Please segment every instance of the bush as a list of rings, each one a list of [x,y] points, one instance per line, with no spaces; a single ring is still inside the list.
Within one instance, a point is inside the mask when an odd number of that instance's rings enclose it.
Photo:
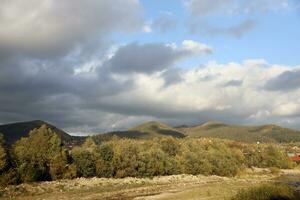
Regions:
[[[295,189],[291,187],[283,185],[260,185],[262,186],[252,187],[254,188],[240,190],[231,200],[295,200],[299,199],[295,196]]]
[[[5,144],[4,138],[2,134],[0,134],[0,174],[1,174],[6,171],[9,166],[8,154],[6,145]]]
[[[76,148],[72,150],[71,155],[72,158],[77,170],[77,175],[81,177],[85,177],[86,178],[96,176],[96,172],[95,161],[94,155],[89,151],[82,148]]]
[[[0,186],[3,186],[4,187],[8,185],[11,185],[20,183],[20,178],[18,173],[15,169],[11,168],[13,169],[10,169],[4,173],[0,175]]]

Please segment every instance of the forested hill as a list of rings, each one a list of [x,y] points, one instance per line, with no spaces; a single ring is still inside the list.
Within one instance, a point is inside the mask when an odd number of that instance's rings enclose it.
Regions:
[[[116,136],[122,138],[144,139],[150,139],[160,137],[171,136],[177,138],[182,138],[186,137],[182,132],[172,127],[157,121],[151,121],[144,123],[137,126],[129,129],[125,131],[118,131],[101,134],[96,135],[93,137],[95,141],[99,142],[103,140],[108,140],[114,136]]]
[[[36,121],[22,122],[14,123],[2,125],[0,125],[0,133],[2,133],[7,144],[12,144],[18,140],[22,137],[27,137],[30,131],[36,128],[39,128],[43,125],[45,125],[61,137],[62,141],[66,142],[70,142],[75,138],[64,131],[46,122],[39,120],[34,120]]]
[[[192,137],[206,137],[226,139],[234,140],[244,142],[250,143],[259,142],[277,142],[281,143],[288,142],[300,142],[300,131],[290,129],[281,127],[276,125],[250,126],[230,125],[220,122],[215,121],[211,121],[204,124],[196,126],[188,127],[184,127],[178,128],[178,130],[184,132],[187,136]]]
[[[231,125],[215,121],[211,121],[204,124],[188,127],[190,126],[184,126],[177,128],[172,127],[157,121],[150,121],[129,129],[126,131],[119,131],[100,134],[93,137],[95,141],[100,142],[104,140],[110,140],[113,136],[117,136],[123,138],[148,139],[167,136],[171,136],[177,138],[191,137],[192,138],[216,138],[227,139],[250,143],[262,142],[266,143],[273,142],[283,143],[288,142],[300,142],[300,131],[285,128],[275,125],[251,126]],[[72,136],[60,129],[44,121],[36,120],[37,121],[24,122],[0,125],[0,131],[4,136],[5,141],[9,144],[11,144],[23,137],[28,136],[29,132],[35,128],[39,128],[44,124],[60,136],[64,144],[71,146],[82,143],[85,137],[78,137]]]

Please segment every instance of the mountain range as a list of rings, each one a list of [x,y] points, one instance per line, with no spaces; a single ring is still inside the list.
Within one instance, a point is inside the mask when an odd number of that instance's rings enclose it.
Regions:
[[[250,143],[261,142],[273,142],[277,143],[296,142],[300,142],[300,131],[286,128],[275,125],[249,126],[235,125],[231,125],[216,121],[210,121],[206,123],[194,126],[188,126],[172,127],[163,123],[155,121],[150,121],[124,131],[118,131],[100,134],[93,136],[96,141],[106,140],[116,136],[124,138],[147,139],[158,137],[171,136],[177,138],[182,138],[186,137],[197,138],[203,137],[210,138],[216,138],[227,139]],[[46,122],[39,120],[34,121],[13,123],[10,124],[0,125],[0,133],[2,133],[7,143],[11,144],[23,137],[27,137],[30,131],[45,124],[51,129],[59,135],[64,143],[69,145],[72,144],[80,144],[87,137],[82,137],[72,136],[66,132]]]

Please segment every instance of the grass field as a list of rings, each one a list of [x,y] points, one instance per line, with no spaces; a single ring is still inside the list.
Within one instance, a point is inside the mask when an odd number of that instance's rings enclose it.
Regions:
[[[113,179],[97,178],[88,179],[82,178],[71,180],[65,180],[49,182],[27,184],[23,184],[16,186],[9,186],[0,190],[0,199],[31,200],[52,200],[60,199],[65,200],[69,199],[98,200],[115,200],[119,199],[132,200],[192,200],[227,200],[241,188],[245,188],[263,183],[278,181],[279,175],[275,175],[263,170],[258,170],[254,171],[249,171],[238,177],[232,178],[213,176],[204,176],[178,175],[162,177],[155,177],[152,179],[147,178],[143,179],[135,178]],[[288,176],[295,177],[295,174],[290,174],[294,171],[284,173]],[[296,171],[299,176],[300,178],[300,171]]]

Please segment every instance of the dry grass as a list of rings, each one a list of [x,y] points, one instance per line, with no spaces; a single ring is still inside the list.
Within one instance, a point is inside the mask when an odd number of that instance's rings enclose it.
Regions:
[[[158,200],[178,200],[182,199],[186,200],[199,199],[203,199],[220,200],[227,199],[236,193],[238,189],[271,181],[277,176],[266,172],[263,174],[260,172],[250,170],[235,178],[229,178],[214,176],[207,176],[178,175],[162,177],[156,177],[152,179],[144,178],[145,179],[135,178],[114,179],[96,178],[88,179],[82,178],[71,180],[67,180],[28,184],[22,184],[18,186],[12,186],[0,189],[0,199],[31,200],[73,199],[94,200],[103,199],[108,200],[119,199],[132,200],[130,199],[141,200],[149,200],[153,199]]]

